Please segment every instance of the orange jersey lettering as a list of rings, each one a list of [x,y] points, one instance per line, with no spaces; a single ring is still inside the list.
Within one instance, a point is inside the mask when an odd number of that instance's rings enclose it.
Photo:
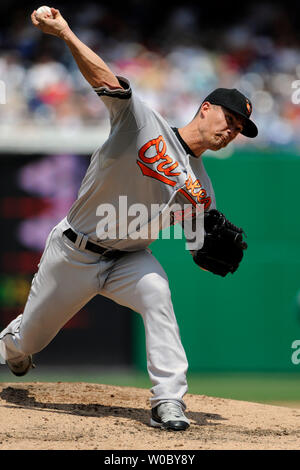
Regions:
[[[167,153],[167,146],[164,139],[161,135],[156,138],[148,141],[141,147],[138,153],[139,159],[137,163],[141,170],[143,175],[154,178],[162,182],[171,186],[176,186],[176,180],[170,179],[170,177],[178,176],[182,173],[180,171],[174,172],[178,166],[178,162],[174,161]],[[185,182],[185,184],[187,191],[182,188],[178,190],[195,206],[198,204],[204,204],[204,208],[207,209],[211,203],[211,198],[207,195],[207,191],[202,186],[201,182],[197,178],[194,182],[190,174]],[[158,162],[157,167],[149,167],[148,164],[152,165],[156,163]],[[152,156],[147,155],[147,151],[149,155],[150,148],[152,151]],[[192,195],[196,200],[196,201],[190,196]],[[155,153],[153,156],[153,149]]]
[[[142,162],[152,164],[161,160],[162,160],[157,166],[156,171],[170,177],[175,176],[179,176],[182,172],[173,172],[178,166],[178,162],[173,162],[173,160],[170,156],[166,155],[167,146],[165,141],[161,135],[157,138],[149,141],[141,147],[138,154],[140,159]],[[146,152],[153,147],[155,147],[156,155],[150,157],[146,156]]]
[[[208,195],[207,197],[207,192],[202,186],[202,185],[198,179],[196,179],[193,183],[192,177],[189,175],[185,183],[185,185],[188,191],[196,198],[198,203],[200,204],[204,204],[204,208],[207,209],[211,204],[211,199]],[[195,191],[195,189],[200,189],[200,191]]]

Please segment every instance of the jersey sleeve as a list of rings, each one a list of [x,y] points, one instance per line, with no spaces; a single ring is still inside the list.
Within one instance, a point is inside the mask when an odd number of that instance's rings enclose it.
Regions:
[[[125,77],[116,76],[120,84],[120,88],[114,89],[104,86],[98,88],[94,87],[94,90],[101,99],[109,113],[111,127],[113,128],[117,126],[122,128],[123,131],[132,131],[141,128],[146,124],[147,116],[151,110],[133,93],[129,82]]]

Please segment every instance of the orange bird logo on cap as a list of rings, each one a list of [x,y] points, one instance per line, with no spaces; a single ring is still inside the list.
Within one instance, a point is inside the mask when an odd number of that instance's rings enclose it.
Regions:
[[[247,98],[246,103],[247,110],[249,117],[251,113],[252,112],[252,108],[251,104]]]

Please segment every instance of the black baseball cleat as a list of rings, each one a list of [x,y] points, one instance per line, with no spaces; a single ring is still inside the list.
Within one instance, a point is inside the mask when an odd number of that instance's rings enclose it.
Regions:
[[[188,419],[184,414],[181,406],[172,402],[164,402],[152,409],[152,414],[150,424],[153,427],[157,427],[168,430],[181,431],[185,430],[189,427],[190,423]]]
[[[31,368],[35,368],[35,365],[33,364],[32,355],[29,355],[22,360],[16,362],[7,360],[6,363],[9,368],[13,374],[19,377],[26,375]]]

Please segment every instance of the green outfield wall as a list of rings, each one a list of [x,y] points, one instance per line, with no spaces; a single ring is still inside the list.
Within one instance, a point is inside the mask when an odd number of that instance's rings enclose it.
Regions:
[[[247,234],[248,249],[239,270],[233,275],[222,278],[200,270],[193,261],[189,252],[185,250],[185,240],[158,240],[151,245],[152,252],[159,260],[168,274],[175,311],[180,329],[182,341],[188,358],[190,371],[300,371],[300,365],[292,357],[300,360],[297,350],[292,348],[292,343],[300,338],[300,209],[300,151],[263,150],[259,152],[248,150],[240,151],[236,149],[230,157],[217,158],[210,155],[204,158],[204,164],[214,186],[218,208],[235,224],[243,227]],[[141,317],[133,312],[134,362],[138,369],[145,369],[146,362],[144,330]]]

